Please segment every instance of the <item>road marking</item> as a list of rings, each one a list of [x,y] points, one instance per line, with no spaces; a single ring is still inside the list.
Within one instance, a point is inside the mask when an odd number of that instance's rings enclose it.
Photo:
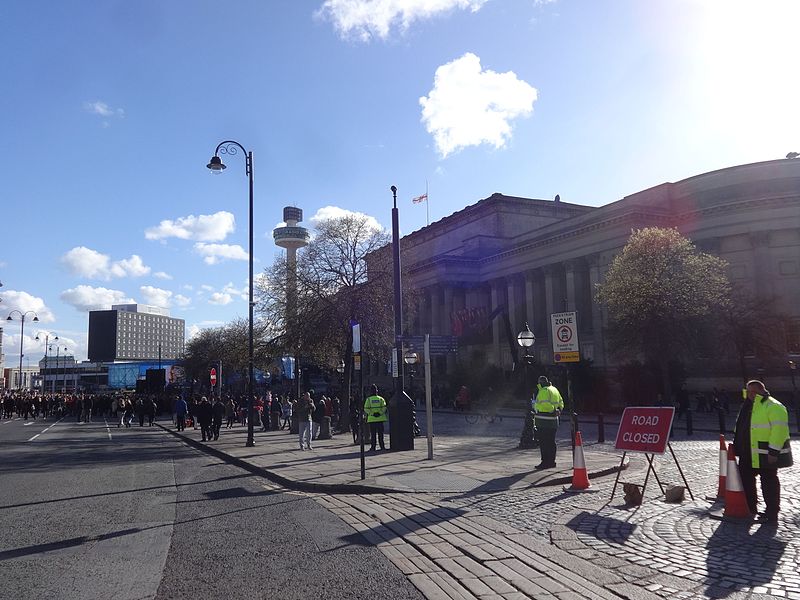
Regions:
[[[19,417],[13,417],[15,418],[8,419],[3,421],[3,424],[7,424],[12,422],[15,421],[19,420]]]
[[[35,424],[35,421],[29,421],[31,422],[27,422],[22,425],[26,426],[29,426]]]
[[[36,439],[41,435],[45,433],[50,429],[60,422],[65,417],[63,417],[57,421],[49,426],[45,429],[28,440],[28,442],[34,441]]]
[[[104,420],[107,431],[109,441],[110,440],[112,440],[112,437],[109,425],[107,420],[104,416]]]

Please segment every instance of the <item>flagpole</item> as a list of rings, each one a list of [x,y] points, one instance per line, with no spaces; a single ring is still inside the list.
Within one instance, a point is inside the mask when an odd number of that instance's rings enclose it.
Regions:
[[[426,178],[426,193],[425,191],[426,197],[426,215],[427,223],[428,227],[430,225],[429,206],[428,185],[428,181]]]

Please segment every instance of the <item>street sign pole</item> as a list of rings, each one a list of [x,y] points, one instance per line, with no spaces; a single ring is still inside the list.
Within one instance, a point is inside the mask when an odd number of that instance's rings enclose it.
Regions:
[[[424,344],[425,377],[426,397],[426,421],[428,453],[428,460],[433,460],[433,427],[432,404],[431,376],[430,343],[430,334],[426,334]]]

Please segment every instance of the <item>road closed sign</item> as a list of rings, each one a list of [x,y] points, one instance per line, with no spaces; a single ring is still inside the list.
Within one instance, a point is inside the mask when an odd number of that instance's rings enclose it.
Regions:
[[[554,362],[558,363],[565,362],[579,362],[579,348],[577,326],[577,312],[563,312],[551,314],[551,337],[553,345]]]
[[[623,412],[618,431],[615,444],[615,449],[627,452],[635,452],[651,454],[664,454],[666,450],[675,410],[674,407],[627,407]]]

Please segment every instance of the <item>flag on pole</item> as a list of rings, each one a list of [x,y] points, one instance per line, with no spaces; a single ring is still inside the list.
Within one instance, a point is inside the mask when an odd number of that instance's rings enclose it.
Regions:
[[[412,203],[416,204],[421,203],[428,200],[427,199],[428,197],[427,192],[424,194],[419,196],[412,199]]]

